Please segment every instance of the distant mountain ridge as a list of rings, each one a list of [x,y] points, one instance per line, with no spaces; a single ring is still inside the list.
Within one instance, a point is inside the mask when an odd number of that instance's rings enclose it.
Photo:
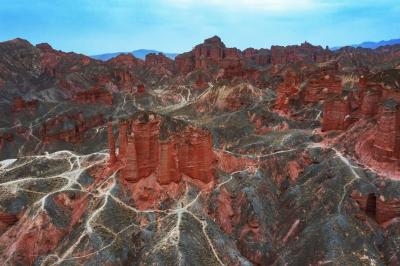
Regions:
[[[389,45],[393,45],[400,44],[400,39],[390,39],[392,40],[384,41],[384,40],[377,42],[372,42],[370,41],[359,44],[347,45],[356,48],[364,48],[375,49],[384,46]],[[334,47],[330,49],[332,50],[337,50],[341,48],[346,47],[344,46],[342,47]]]
[[[144,60],[146,55],[152,53],[156,53],[156,54],[161,53],[165,54],[168,57],[172,59],[173,59],[179,54],[175,53],[166,53],[155,50],[141,49],[130,52],[125,52],[107,53],[98,55],[94,55],[90,56],[91,58],[99,60],[106,61],[118,56],[118,55],[123,54],[127,54],[131,53],[133,55],[137,58],[142,59]]]

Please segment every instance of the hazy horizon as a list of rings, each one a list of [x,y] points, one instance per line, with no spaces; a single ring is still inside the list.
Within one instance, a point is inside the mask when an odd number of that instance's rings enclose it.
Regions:
[[[0,8],[0,16],[2,20],[0,27],[0,40],[4,41],[20,37],[35,44],[45,42],[51,44],[55,49],[92,55],[117,52],[128,52],[140,49],[156,50],[169,53],[181,53],[191,50],[193,46],[214,35],[220,36],[227,46],[242,49],[250,47],[259,48],[268,48],[272,45],[285,45],[298,44],[307,41],[315,45],[334,47],[361,43],[367,41],[378,41],[398,38],[400,7],[399,1],[393,0],[374,1],[292,0],[204,0],[200,2],[193,0],[156,0],[152,1],[136,0],[95,1],[91,0],[52,1],[38,0],[33,3],[26,0],[18,1],[4,0]]]

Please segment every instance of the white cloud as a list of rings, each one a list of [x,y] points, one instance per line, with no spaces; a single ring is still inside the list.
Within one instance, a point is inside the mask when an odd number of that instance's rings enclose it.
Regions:
[[[284,13],[288,12],[293,13],[305,11],[315,11],[323,13],[343,8],[354,7],[352,8],[368,7],[372,8],[381,6],[385,7],[400,8],[400,0],[322,0],[159,0],[163,3],[171,7],[186,9],[191,8],[212,7],[229,11],[241,11],[264,12],[271,12]]]
[[[263,11],[278,11],[282,12],[289,11],[298,11],[311,10],[323,7],[327,5],[327,0],[320,1],[316,0],[163,0],[164,3],[177,7],[182,8],[205,7],[211,7],[220,8],[228,10],[240,10]],[[330,6],[335,1],[328,1]]]

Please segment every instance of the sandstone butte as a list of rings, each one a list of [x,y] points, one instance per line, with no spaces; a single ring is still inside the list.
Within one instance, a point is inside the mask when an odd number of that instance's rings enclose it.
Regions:
[[[111,166],[117,166],[121,168],[121,177],[134,190],[136,185],[142,181],[149,182],[157,182],[151,186],[164,186],[168,190],[172,183],[179,184],[182,179],[189,179],[198,184],[203,189],[214,182],[214,170],[216,161],[216,157],[213,152],[211,135],[208,131],[188,126],[181,132],[166,136],[164,140],[160,137],[160,130],[161,118],[154,115],[145,113],[138,119],[134,119],[122,121],[118,124],[118,141],[114,138],[112,121],[108,123],[108,140],[110,156],[109,162]],[[152,195],[153,199],[149,199],[145,196],[146,202],[142,202],[146,207],[152,200],[156,202],[162,199],[155,197],[158,195]],[[132,195],[137,199],[141,197],[141,192],[136,191]],[[116,143],[118,143],[118,155],[116,152]],[[141,206],[140,200],[137,200],[138,206]],[[151,180],[151,176],[155,176],[155,180]]]

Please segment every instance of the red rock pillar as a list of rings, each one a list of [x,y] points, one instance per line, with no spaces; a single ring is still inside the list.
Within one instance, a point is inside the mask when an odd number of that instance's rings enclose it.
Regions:
[[[212,172],[213,164],[213,155],[212,148],[211,135],[207,134],[201,134],[200,136],[198,149],[200,161],[199,162],[199,179],[204,182],[208,183],[212,180],[213,176],[213,170]]]
[[[213,169],[214,157],[212,149],[212,139],[210,134],[202,131],[194,129],[190,129],[185,135],[185,140],[180,147],[180,168],[185,174],[194,179],[199,180],[205,183],[209,183],[213,178]]]
[[[322,126],[322,131],[339,130],[345,130],[348,126],[350,121],[349,116],[351,111],[351,107],[350,102],[348,98],[340,99],[334,99],[326,101],[324,106]]]
[[[392,99],[388,100],[381,106],[379,114],[378,127],[377,135],[375,136],[374,147],[374,157],[377,161],[384,162],[390,162],[399,159],[400,143],[400,132],[399,128],[400,124],[400,103]]]
[[[150,166],[153,172],[157,169],[159,157],[159,133],[160,135],[159,121],[157,120],[153,120],[152,122],[151,120],[150,137]]]
[[[127,143],[128,145],[127,138],[128,121],[124,121],[120,123],[119,128],[119,159],[124,162],[126,159]]]
[[[179,182],[181,178],[181,175],[178,169],[177,151],[176,153],[174,142],[170,141],[160,141],[159,165],[157,173],[157,180],[159,184],[164,185],[170,184],[172,182]]]
[[[115,144],[115,142],[113,134],[113,128],[111,119],[108,123],[108,135],[109,153],[109,157],[110,155],[109,162],[112,164],[116,162]]]
[[[140,176],[138,174],[138,168],[137,155],[135,139],[135,135],[133,133],[128,137],[127,144],[126,165],[122,172],[123,177],[126,181],[135,183],[136,182],[140,180]]]
[[[378,105],[381,100],[381,96],[382,92],[374,88],[373,89],[369,89],[364,91],[362,95],[361,102],[361,113],[366,116],[371,117],[375,115],[377,113],[378,109]]]
[[[190,155],[189,154],[189,145],[187,142],[186,138],[181,136],[180,138],[178,151],[179,161],[179,168],[181,172],[186,174],[187,172],[188,159]]]
[[[136,140],[136,149],[138,152],[138,161],[141,163],[138,165],[139,169],[138,168],[140,178],[144,178],[150,175],[155,169],[152,169],[151,165],[150,164],[150,125],[149,123],[139,122],[141,123],[137,123],[134,125],[134,129]]]
[[[198,151],[198,143],[199,145],[198,139],[197,132],[193,132],[193,130],[192,129],[188,135],[187,134],[189,145],[188,149],[188,153],[189,157],[187,159],[186,174],[191,178],[199,180],[199,169],[198,165],[200,160],[201,160],[201,156]]]

